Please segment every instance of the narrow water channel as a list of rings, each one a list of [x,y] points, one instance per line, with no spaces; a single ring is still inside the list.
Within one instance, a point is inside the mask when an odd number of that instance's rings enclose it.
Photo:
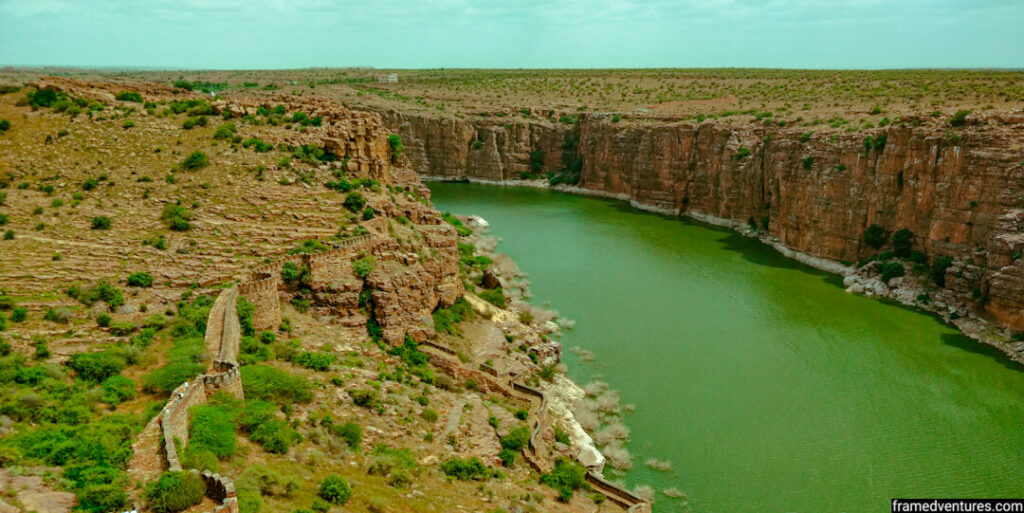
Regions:
[[[837,278],[794,263],[755,241],[705,225],[640,212],[623,203],[541,190],[432,182],[433,201],[441,211],[481,215],[491,223],[491,233],[502,238],[498,250],[511,256],[530,277],[533,304],[548,304],[578,324],[561,338],[570,376],[582,384],[597,376],[621,392],[623,401],[637,406],[626,418],[635,468],[624,476],[628,484],[646,483],[659,490],[655,512],[688,511],[678,501],[659,494],[672,486],[688,493],[694,512],[851,512],[888,511],[890,497],[1018,497],[1024,494],[1024,371],[999,353],[969,340],[927,314],[845,293]],[[672,471],[662,473],[643,466],[649,456],[672,462]],[[579,362],[569,350],[576,345],[595,353],[595,362]]]

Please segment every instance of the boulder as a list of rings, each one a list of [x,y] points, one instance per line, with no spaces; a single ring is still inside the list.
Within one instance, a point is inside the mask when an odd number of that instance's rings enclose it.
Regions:
[[[492,268],[488,268],[483,272],[482,281],[482,286],[487,289],[493,289],[501,287],[500,279],[496,272]]]
[[[603,469],[605,462],[605,458],[593,445],[587,445],[582,448],[577,459],[582,465],[588,469],[593,469],[599,472]]]

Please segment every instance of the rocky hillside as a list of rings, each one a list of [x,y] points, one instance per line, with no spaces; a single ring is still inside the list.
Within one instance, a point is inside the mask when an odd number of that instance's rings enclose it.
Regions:
[[[475,254],[468,227],[441,217],[395,139],[375,114],[352,111],[330,100],[285,95],[223,99],[149,83],[93,83],[51,77],[1,89],[0,100],[0,348],[0,512],[42,512],[173,511],[355,511],[617,511],[650,505],[574,461],[591,444],[561,400],[563,415],[546,409],[558,381],[577,391],[555,369],[561,348],[536,326],[471,295],[474,290],[498,305],[506,302],[498,283],[480,288],[490,259]],[[216,343],[230,333],[232,344]]]
[[[882,127],[849,130],[840,121],[791,127],[771,121],[771,114],[741,113],[730,117],[727,124],[717,120],[669,122],[626,122],[609,115],[580,116],[574,124],[541,119],[511,123],[499,118],[456,119],[430,114],[408,114],[381,108],[381,117],[389,128],[403,136],[413,168],[423,175],[440,179],[498,181],[539,178],[550,172],[576,184],[575,191],[626,199],[638,207],[673,215],[688,215],[740,228],[805,254],[845,264],[861,263],[880,254],[884,261],[895,249],[910,275],[915,266],[925,285],[919,304],[953,317],[978,316],[1013,330],[1024,330],[1024,161],[1020,136],[1024,127],[1024,115],[1007,113],[969,114],[956,120],[952,112],[885,120]],[[864,235],[871,230],[881,232],[874,240]]]

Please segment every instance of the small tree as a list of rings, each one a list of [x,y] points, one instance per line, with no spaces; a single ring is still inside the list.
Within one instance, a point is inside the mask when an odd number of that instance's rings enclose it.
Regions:
[[[867,244],[873,248],[878,249],[885,245],[887,239],[885,230],[880,225],[872,224],[864,231],[864,239]]]
[[[366,200],[360,192],[356,191],[348,194],[342,204],[349,210],[353,212],[360,212],[366,205]]]
[[[206,490],[205,484],[198,475],[190,472],[164,472],[159,479],[147,485],[144,494],[152,509],[158,513],[175,513],[186,509],[201,502]]]
[[[122,91],[116,94],[116,100],[121,101],[133,102],[138,103],[142,103],[143,100],[141,96],[138,92]]]
[[[181,168],[187,170],[195,170],[203,168],[210,164],[208,157],[202,152],[197,150],[188,156],[181,164]]]
[[[395,134],[391,134],[388,138],[389,146],[392,154],[391,158],[392,162],[396,161],[404,150],[404,146],[399,135]]]
[[[910,256],[914,234],[909,229],[905,229],[898,230],[893,236],[893,254],[898,258],[905,258]]]
[[[111,219],[106,216],[98,216],[91,219],[91,228],[94,230],[109,230],[111,227]]]
[[[882,281],[888,283],[892,278],[900,277],[905,275],[905,269],[902,263],[896,262],[886,262],[880,264],[879,269]]]
[[[318,493],[319,497],[333,504],[342,505],[346,503],[351,496],[352,491],[346,480],[336,474],[331,474],[321,482]]]
[[[947,269],[952,265],[952,258],[945,256],[940,256],[933,259],[929,272],[930,276],[935,284],[941,287],[945,286],[945,277]]]
[[[128,276],[127,281],[127,285],[133,287],[142,287],[144,288],[152,286],[154,280],[151,274],[147,272],[136,272]]]
[[[966,116],[972,112],[969,110],[958,110],[951,118],[949,121],[949,124],[954,127],[958,127],[963,126],[966,122]]]

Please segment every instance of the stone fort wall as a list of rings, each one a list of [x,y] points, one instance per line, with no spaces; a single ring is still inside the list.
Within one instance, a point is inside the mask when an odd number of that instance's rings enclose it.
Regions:
[[[173,391],[169,400],[162,411],[153,419],[133,445],[133,459],[129,466],[129,472],[136,478],[151,478],[163,470],[182,471],[179,452],[187,446],[189,427],[189,408],[206,403],[209,398],[219,391],[224,391],[244,400],[240,371],[237,359],[240,342],[240,328],[236,306],[239,290],[235,286],[221,292],[215,301],[208,318],[205,338],[207,353],[212,357],[208,372],[182,384]],[[219,504],[213,511],[217,513],[239,513],[233,482],[227,477],[205,472],[202,477],[207,486],[207,495]]]

